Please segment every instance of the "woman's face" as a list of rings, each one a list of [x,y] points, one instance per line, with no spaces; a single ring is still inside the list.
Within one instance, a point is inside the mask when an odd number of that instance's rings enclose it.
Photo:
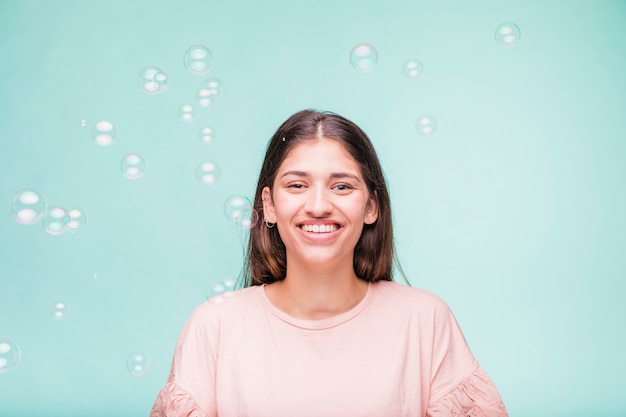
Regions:
[[[326,138],[318,140],[305,141],[295,147],[287,156],[277,171],[272,190],[267,187],[263,189],[263,197],[265,218],[270,222],[275,223],[286,248],[287,265],[300,264],[307,267],[320,270],[328,270],[345,266],[344,262],[352,266],[354,249],[360,237],[364,224],[371,224],[376,221],[378,213],[375,201],[369,193],[358,164],[338,141]]]

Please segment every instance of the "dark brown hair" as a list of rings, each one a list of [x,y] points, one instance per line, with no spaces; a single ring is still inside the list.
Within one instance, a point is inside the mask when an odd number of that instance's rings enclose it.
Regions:
[[[394,251],[392,220],[389,195],[385,179],[375,149],[367,136],[355,123],[335,113],[310,110],[304,110],[290,116],[278,129],[268,143],[265,156],[260,173],[253,204],[259,215],[259,221],[250,231],[243,285],[245,287],[275,282],[286,277],[286,250],[277,228],[268,228],[263,220],[262,189],[267,186],[272,189],[277,171],[289,152],[304,141],[317,139],[322,137],[335,140],[342,144],[358,164],[369,192],[376,202],[378,209],[378,219],[372,224],[365,224],[360,238],[355,248],[353,264],[355,273],[359,278],[367,281],[392,280],[392,265],[395,258]]]

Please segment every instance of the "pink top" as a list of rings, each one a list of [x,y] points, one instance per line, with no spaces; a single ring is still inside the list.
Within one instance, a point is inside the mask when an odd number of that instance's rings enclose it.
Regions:
[[[370,284],[364,299],[348,312],[324,320],[304,320],[291,317],[274,306],[267,297],[263,286],[244,288],[225,298],[215,298],[199,306],[191,315],[181,332],[175,351],[169,379],[156,398],[150,417],[189,417],[362,417],[473,416],[506,417],[507,413],[494,384],[476,362],[452,313],[443,301],[428,292],[387,281]]]

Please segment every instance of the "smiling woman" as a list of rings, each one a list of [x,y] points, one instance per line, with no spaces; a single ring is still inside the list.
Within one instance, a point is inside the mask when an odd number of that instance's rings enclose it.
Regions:
[[[245,287],[228,298],[211,299],[195,310],[181,331],[168,381],[155,401],[151,416],[360,417],[466,416],[501,417],[508,415],[495,386],[475,360],[450,309],[442,300],[428,292],[391,282],[394,253],[389,194],[378,158],[367,135],[351,121],[332,113],[305,110],[292,115],[270,139],[256,189],[255,206],[265,217],[250,233]]]

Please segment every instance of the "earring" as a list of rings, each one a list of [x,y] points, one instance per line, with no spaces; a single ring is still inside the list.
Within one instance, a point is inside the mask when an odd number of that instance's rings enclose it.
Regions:
[[[272,223],[267,220],[267,218],[265,218],[264,221],[266,225],[267,228],[273,228],[275,225],[275,223]]]

